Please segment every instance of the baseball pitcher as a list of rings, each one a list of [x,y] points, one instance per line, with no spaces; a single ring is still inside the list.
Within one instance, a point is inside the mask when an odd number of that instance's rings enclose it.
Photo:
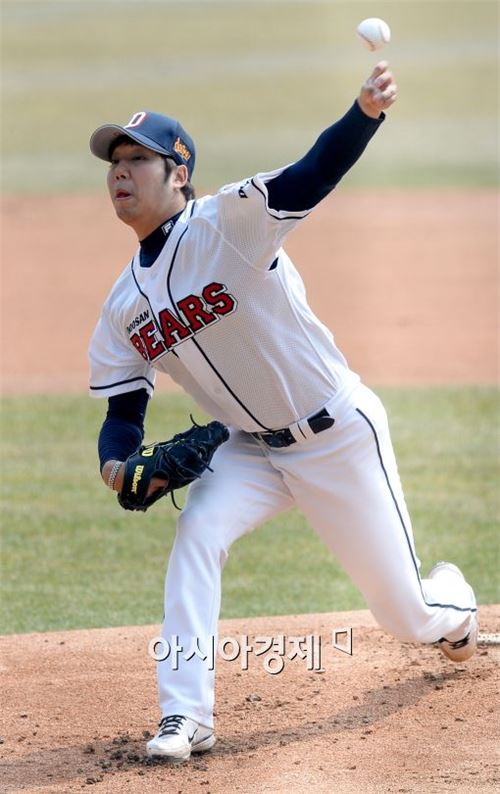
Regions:
[[[232,542],[272,517],[296,504],[363,594],[379,625],[402,641],[436,643],[451,660],[462,661],[474,654],[478,629],[474,592],[456,565],[440,562],[422,579],[383,404],[349,367],[331,332],[308,307],[301,277],[283,247],[285,237],[331,192],[364,151],[397,96],[396,84],[387,64],[378,63],[345,116],[324,131],[300,160],[270,172],[257,174],[197,200],[191,182],[195,161],[195,143],[177,120],[157,113],[138,110],[125,125],[105,124],[94,131],[89,144],[94,155],[109,163],[107,187],[118,218],[135,231],[140,245],[107,297],[90,345],[91,395],[109,400],[98,443],[102,477],[125,509],[145,510],[163,496],[189,484],[185,508],[180,514],[165,581],[163,638],[178,637],[181,647],[190,648],[195,638],[203,650],[217,637],[222,570]],[[161,719],[157,734],[147,745],[148,755],[180,760],[213,747],[214,670],[197,654],[174,670],[168,659],[158,663],[158,684]],[[204,427],[195,426],[161,444],[143,446],[144,420],[157,373],[168,373],[214,420]]]

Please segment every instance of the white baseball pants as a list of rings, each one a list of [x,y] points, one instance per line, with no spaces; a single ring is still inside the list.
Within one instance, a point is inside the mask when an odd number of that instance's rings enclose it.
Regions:
[[[190,486],[186,507],[180,515],[165,582],[165,617],[161,635],[169,642],[175,635],[184,649],[191,647],[193,638],[199,638],[200,648],[208,648],[212,637],[216,637],[221,595],[221,574],[232,542],[280,512],[297,505],[365,597],[367,605],[382,628],[401,640],[433,643],[445,636],[450,642],[463,638],[468,632],[476,606],[472,588],[457,577],[420,578],[410,519],[406,508],[383,405],[372,391],[360,384],[335,416],[333,427],[292,446],[275,450],[241,431],[232,430],[230,439],[220,447],[213,459],[214,474],[209,472]],[[170,657],[158,663],[159,702],[162,714],[182,714],[210,728],[213,724],[215,672],[197,655],[186,661],[179,655],[179,669],[173,670]]]

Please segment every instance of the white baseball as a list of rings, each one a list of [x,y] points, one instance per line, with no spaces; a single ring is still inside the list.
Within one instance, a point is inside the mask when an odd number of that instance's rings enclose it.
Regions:
[[[379,49],[390,41],[391,35],[389,26],[384,20],[377,18],[369,18],[362,21],[358,26],[356,31],[359,37],[365,46],[372,51]]]

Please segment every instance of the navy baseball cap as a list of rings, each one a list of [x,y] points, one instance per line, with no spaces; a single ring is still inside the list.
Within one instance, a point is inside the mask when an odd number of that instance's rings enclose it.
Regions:
[[[161,114],[148,111],[141,111],[135,113],[127,124],[123,126],[115,124],[105,124],[96,129],[90,139],[90,148],[93,154],[99,158],[109,162],[110,158],[109,154],[112,141],[122,135],[125,135],[140,144],[163,155],[171,157],[179,165],[187,165],[190,179],[194,169],[195,159],[195,151],[194,142],[177,120]]]

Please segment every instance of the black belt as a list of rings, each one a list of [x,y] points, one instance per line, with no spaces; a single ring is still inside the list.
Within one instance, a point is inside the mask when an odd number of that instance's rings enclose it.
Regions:
[[[253,437],[264,442],[269,446],[275,448],[287,447],[297,442],[288,427],[276,430],[259,433],[250,433]],[[308,424],[314,434],[318,434],[334,425],[335,419],[329,415],[328,411],[324,408],[316,414],[306,420]]]

